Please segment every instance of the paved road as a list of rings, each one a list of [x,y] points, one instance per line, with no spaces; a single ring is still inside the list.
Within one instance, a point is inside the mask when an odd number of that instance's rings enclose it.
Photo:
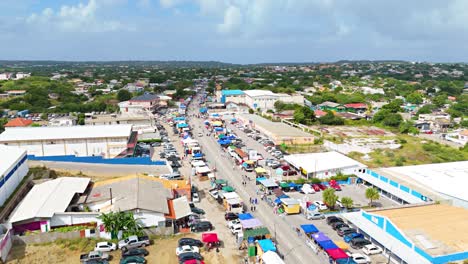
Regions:
[[[272,208],[263,202],[259,202],[257,209],[254,213],[255,217],[261,220],[265,226],[269,228],[278,242],[278,249],[285,257],[286,263],[327,263],[328,259],[322,254],[317,255],[304,243],[304,238],[297,235],[293,228],[298,227],[299,223],[292,225],[289,222],[288,217],[281,217],[274,214]],[[233,167],[233,163],[221,149],[219,145],[213,137],[204,136],[198,140],[202,147],[207,159],[211,166],[216,166],[217,170],[216,178],[223,178],[229,181],[231,185],[236,188],[236,192],[240,195],[242,199],[248,203],[250,197],[254,197],[261,198],[256,195],[256,188],[253,175],[250,175],[251,180],[245,188],[241,183],[244,172],[240,172],[239,168]],[[192,118],[189,121],[194,129],[194,135],[203,130],[202,119]],[[189,109],[188,114],[194,113],[194,104]]]

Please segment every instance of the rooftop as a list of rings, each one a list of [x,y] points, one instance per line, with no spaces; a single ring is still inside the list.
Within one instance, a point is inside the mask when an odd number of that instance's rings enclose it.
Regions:
[[[252,114],[240,114],[240,117],[244,118],[244,119],[252,121],[257,127],[261,127],[266,130],[277,136],[284,137],[312,137],[314,136],[301,130],[290,126],[281,122],[273,122],[266,119],[260,116]]]
[[[82,126],[60,127],[30,127],[10,129],[5,130],[0,136],[0,142],[17,141],[46,140],[59,139],[70,139],[93,138],[102,138],[125,137],[129,137],[131,133],[132,125],[105,125],[101,126]]]
[[[154,94],[149,93],[145,93],[145,94],[131,98],[129,101],[151,101],[158,100],[159,98],[159,96]]]
[[[418,246],[433,256],[464,251],[468,251],[468,225],[466,225],[468,218],[468,210],[462,208],[442,204],[404,208],[376,211],[371,213],[387,217],[392,221],[400,230]]]
[[[223,90],[221,91],[222,95],[228,96],[233,95],[242,95],[245,93],[241,90]]]
[[[12,147],[3,145],[0,144],[0,176],[1,176],[5,175],[7,171],[10,171],[10,168],[15,166],[18,159],[23,156],[26,152],[26,151],[16,147]]]
[[[320,172],[350,167],[359,167],[363,168],[367,166],[338,152],[333,151],[331,152],[316,153],[296,154],[284,156],[284,159],[289,163],[298,168],[304,169],[307,173]]]
[[[251,97],[264,96],[276,96],[276,94],[269,90],[248,90],[244,91],[245,94]]]
[[[86,189],[90,181],[90,178],[66,177],[62,177],[39,184],[35,185],[15,209],[11,215],[10,222],[13,223],[36,218],[51,218],[56,213],[61,213],[65,212],[76,193],[83,193]]]
[[[25,127],[29,126],[34,122],[31,120],[18,117],[11,120],[5,124],[5,127]]]
[[[462,161],[458,162],[442,163],[409,166],[382,168],[375,171],[377,172],[381,172],[385,175],[398,179],[398,181],[404,181],[420,189],[428,189],[439,193],[445,195],[466,201],[468,201],[468,192],[466,192],[466,186],[468,186],[468,161]]]

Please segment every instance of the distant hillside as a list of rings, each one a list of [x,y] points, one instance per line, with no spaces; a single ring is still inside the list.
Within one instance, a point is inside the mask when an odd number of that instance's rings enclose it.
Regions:
[[[84,61],[80,62],[68,61],[10,61],[0,60],[0,68],[18,68],[41,67],[55,67],[59,66],[78,67],[91,67],[96,66],[100,67],[105,66],[119,66],[142,67],[158,67],[170,68],[172,67],[177,68],[181,68],[185,67],[188,68],[201,67],[205,68],[226,67],[237,66],[234,64],[226,63],[214,61]]]

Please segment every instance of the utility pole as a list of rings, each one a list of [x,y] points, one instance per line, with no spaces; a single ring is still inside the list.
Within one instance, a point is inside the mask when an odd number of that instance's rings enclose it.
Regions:
[[[109,190],[110,194],[110,202],[112,206],[113,204],[112,189],[110,186]]]

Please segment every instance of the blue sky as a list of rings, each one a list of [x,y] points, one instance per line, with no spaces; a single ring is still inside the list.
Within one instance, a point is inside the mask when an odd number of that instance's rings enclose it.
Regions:
[[[384,0],[0,0],[0,59],[57,60],[215,60],[234,63],[334,61],[345,59],[400,59],[414,61],[458,62],[468,60],[468,0],[394,0],[390,1]]]

